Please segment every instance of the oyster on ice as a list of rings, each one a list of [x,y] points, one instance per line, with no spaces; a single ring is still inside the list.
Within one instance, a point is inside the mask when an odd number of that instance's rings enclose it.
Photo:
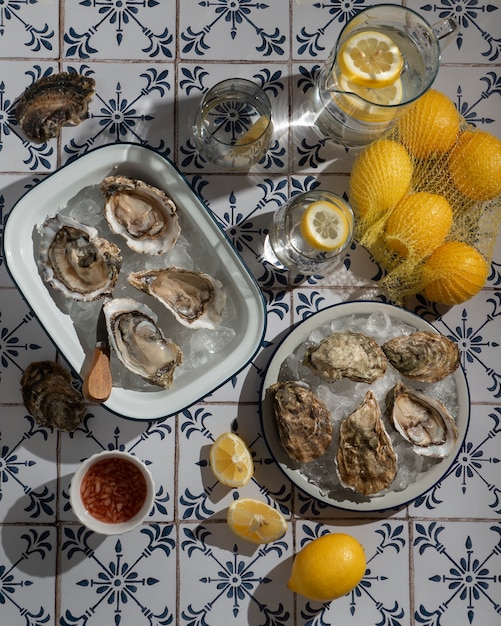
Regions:
[[[393,448],[391,440],[384,426],[380,408],[373,391],[368,391],[359,407],[341,422],[339,437],[339,446],[336,459],[339,478],[342,485],[353,489],[363,495],[373,495],[389,487],[397,474],[397,456]]]
[[[178,345],[166,337],[157,325],[157,316],[148,306],[131,298],[115,298],[105,303],[103,307],[110,344],[121,363],[130,371],[153,384],[167,388],[172,385],[175,368],[182,363],[182,352]]]
[[[47,219],[39,229],[41,236],[39,259],[43,280],[48,284],[65,295],[79,301],[94,301],[110,293],[117,281],[121,265],[120,249],[114,244],[98,236],[98,232],[95,228],[81,224],[72,218],[58,214]]]
[[[329,382],[347,378],[354,381],[371,383],[384,375],[387,365],[387,360],[381,348],[373,338],[360,333],[348,331],[334,333],[326,337],[316,346],[308,348],[302,363],[307,366],[321,378]]]
[[[429,331],[418,331],[413,333],[392,338],[382,345],[382,349],[391,365],[407,378],[420,381],[433,383],[443,379],[458,368],[460,361],[459,349],[456,343],[443,335]]]
[[[70,373],[58,363],[50,361],[32,362],[25,370],[21,378],[21,389],[24,406],[39,425],[58,429],[69,432],[75,430],[83,419],[86,409],[82,395],[72,386]]]
[[[75,73],[64,72],[40,78],[28,87],[19,98],[16,105],[16,115],[20,126],[27,138],[36,143],[42,143],[59,136],[63,126],[77,125],[88,117],[88,107],[95,90],[95,82],[93,78]]]
[[[169,251],[175,244],[179,236],[180,232],[176,206],[172,199],[167,196],[165,192],[142,181],[120,175],[106,177],[101,183],[100,188],[105,198],[104,215],[112,232],[123,237],[129,247],[135,252],[150,254],[161,254]]]
[[[221,282],[205,273],[173,266],[165,268],[140,271],[130,273],[128,277],[129,283],[136,288],[152,296],[162,303],[176,318],[182,325],[196,329],[201,328],[213,329],[221,322],[226,300],[226,292]]]
[[[417,455],[439,458],[445,458],[451,453],[458,438],[458,431],[452,417],[444,405],[434,398],[426,396],[418,391],[408,388],[399,381],[389,393],[387,399],[387,405],[392,424],[402,437],[413,445],[413,450]]]
[[[283,381],[270,386],[267,391],[271,393],[273,398],[273,406],[281,444],[288,456],[299,462],[309,462],[323,455],[331,443],[333,432],[329,409],[304,383],[292,381]]]

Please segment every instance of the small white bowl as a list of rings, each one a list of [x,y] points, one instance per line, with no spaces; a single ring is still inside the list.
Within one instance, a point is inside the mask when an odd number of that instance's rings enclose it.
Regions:
[[[99,534],[110,535],[122,534],[131,530],[143,522],[152,509],[155,492],[154,484],[151,474],[144,464],[131,454],[119,451],[106,451],[96,454],[84,461],[72,477],[70,488],[70,504],[75,514],[82,524],[91,530]],[[88,470],[97,463],[108,459],[119,459],[130,463],[139,469],[146,483],[146,493],[143,504],[138,512],[126,521],[114,522],[101,521],[92,515],[87,509],[82,499],[81,490],[82,482]]]

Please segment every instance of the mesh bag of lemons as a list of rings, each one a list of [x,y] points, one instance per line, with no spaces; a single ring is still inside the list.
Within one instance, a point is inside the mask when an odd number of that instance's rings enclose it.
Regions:
[[[501,141],[491,134],[468,125],[448,97],[436,90],[429,90],[407,110],[390,131],[361,151],[355,160],[351,174],[349,196],[356,218],[355,236],[359,243],[368,249],[375,259],[387,271],[380,284],[392,302],[403,305],[407,295],[422,293],[428,300],[450,306],[466,301],[480,291],[487,278],[496,238],[501,222]]]

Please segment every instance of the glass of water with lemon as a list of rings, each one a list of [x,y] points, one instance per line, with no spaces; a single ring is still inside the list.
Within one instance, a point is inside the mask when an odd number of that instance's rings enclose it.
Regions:
[[[455,37],[459,25],[452,19],[446,19],[431,26],[417,13],[404,7],[393,5],[377,5],[361,11],[345,25],[335,46],[318,76],[311,96],[312,100],[309,105],[313,111],[315,126],[327,137],[347,146],[363,146],[378,138],[404,111],[407,106],[427,91],[435,79],[439,68],[441,50]]]
[[[265,248],[265,258],[271,263],[283,268],[302,274],[319,274],[339,263],[353,238],[354,224],[354,217],[351,206],[339,196],[329,191],[316,189],[296,195],[274,213],[273,222]]]

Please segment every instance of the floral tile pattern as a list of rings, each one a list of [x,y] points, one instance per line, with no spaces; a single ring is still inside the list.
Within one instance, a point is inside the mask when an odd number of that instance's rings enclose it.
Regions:
[[[386,301],[378,286],[382,271],[361,246],[353,244],[342,264],[324,276],[293,277],[267,263],[263,248],[273,212],[292,195],[321,186],[348,198],[349,176],[357,150],[342,148],[320,136],[311,123],[308,100],[315,77],[344,25],[356,12],[374,3],[364,0],[180,0],[168,3],[157,0],[7,0],[0,4],[0,53],[3,71],[0,86],[0,496],[0,584],[1,622],[13,626],[211,626],[217,624],[291,626],[342,624],[348,626],[446,626],[493,625],[501,622],[501,445],[501,368],[499,362],[500,329],[501,243],[497,241],[488,281],[477,297],[447,310],[416,296],[407,307],[458,343],[471,397],[470,426],[461,450],[439,483],[407,505],[394,510],[366,513],[341,510],[312,498],[291,482],[274,461],[262,431],[259,399],[268,363],[291,327],[332,305],[353,300]],[[260,349],[248,365],[204,399],[179,414],[152,422],[120,418],[102,406],[88,405],[83,422],[72,434],[39,427],[23,406],[19,379],[30,362],[56,359],[70,370],[10,277],[3,251],[5,225],[19,198],[58,168],[98,146],[129,141],[148,146],[173,162],[206,205],[257,281],[267,308],[267,325]],[[435,87],[448,94],[466,121],[501,138],[501,6],[493,0],[440,0],[436,2],[392,2],[410,6],[432,23],[454,16],[460,27],[459,36],[444,49]],[[191,136],[192,119],[201,97],[214,83],[232,76],[248,77],[264,88],[273,104],[274,134],[269,153],[247,173],[222,173],[197,154]],[[110,449],[125,450],[148,465],[155,482],[155,502],[145,523],[126,535],[99,537],[78,524],[69,504],[69,486],[78,464],[93,453]],[[287,590],[293,556],[312,539],[328,532],[349,532],[364,545],[368,562],[363,579],[351,593],[331,603],[317,604]],[[34,80],[63,69],[92,76],[97,83],[87,119],[77,126],[64,128],[59,139],[37,145],[26,140],[16,120],[16,99]],[[257,498],[280,510],[289,523],[286,535],[275,543],[257,546],[239,539],[226,527],[227,506],[236,498]],[[256,469],[251,482],[239,489],[226,488],[214,478],[209,465],[209,447],[222,432],[236,432],[248,443]],[[81,387],[80,373],[71,371],[72,386]]]

